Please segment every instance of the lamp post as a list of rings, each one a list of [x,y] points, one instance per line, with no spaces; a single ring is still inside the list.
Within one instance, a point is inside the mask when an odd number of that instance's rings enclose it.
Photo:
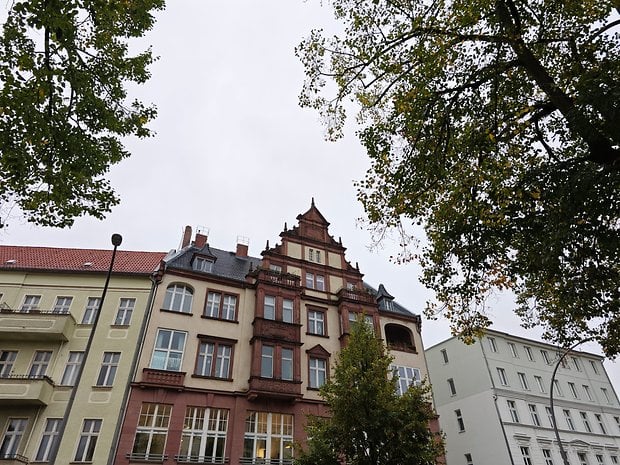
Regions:
[[[555,376],[560,365],[568,353],[572,351],[578,346],[593,339],[593,337],[589,337],[579,341],[564,351],[557,361],[551,376],[550,389],[550,402],[551,416],[554,424],[552,424],[556,439],[558,443],[562,460],[564,465],[570,465],[568,458],[560,438],[555,415],[554,404],[554,392]]]
[[[84,365],[86,364],[97,327],[97,326],[107,292],[114,264],[117,248],[122,244],[122,235],[114,233],[111,237],[113,248],[112,254],[99,304],[92,325],[92,329],[89,335],[83,354],[82,361],[79,365],[74,383],[72,387],[61,425],[58,432],[56,440],[52,447],[50,454],[50,461],[52,465],[55,465],[57,461],[57,455],[62,437],[63,437],[70,415],[83,372]]]

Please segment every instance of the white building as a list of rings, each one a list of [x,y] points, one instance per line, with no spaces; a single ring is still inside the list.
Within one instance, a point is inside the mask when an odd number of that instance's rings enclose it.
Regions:
[[[446,435],[446,465],[562,465],[560,451],[552,425],[549,392],[553,370],[562,352],[555,346],[496,331],[488,331],[480,341],[470,346],[453,337],[426,350],[426,357],[441,429]],[[617,395],[602,364],[602,356],[574,350],[564,358],[557,372],[554,393],[555,416],[561,440],[571,465],[616,465],[620,463],[620,407]]]

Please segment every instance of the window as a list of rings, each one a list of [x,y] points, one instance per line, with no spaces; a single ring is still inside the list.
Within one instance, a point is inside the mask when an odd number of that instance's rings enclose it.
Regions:
[[[513,358],[518,358],[518,354],[517,349],[515,344],[511,342],[508,342],[508,345],[510,349]]]
[[[187,406],[186,410],[181,442],[179,462],[221,463],[225,463],[225,447],[229,413],[228,409],[219,409]]]
[[[281,265],[271,264],[269,266],[269,270],[273,271],[277,273],[282,273],[283,270]]]
[[[26,295],[23,303],[21,309],[22,312],[29,312],[33,310],[39,310],[39,307],[41,296],[37,295]]]
[[[117,325],[126,326],[130,324],[131,318],[135,305],[135,298],[121,298],[119,306],[114,324]]]
[[[451,396],[455,396],[456,394],[456,389],[454,381],[452,378],[451,378],[447,380],[448,385],[450,394]]]
[[[286,380],[293,381],[293,349],[287,348],[281,348],[281,379]]]
[[[358,318],[362,318],[362,314],[361,313],[351,312],[351,310],[348,314],[349,325],[349,329],[352,330],[355,324],[357,324]],[[374,321],[372,316],[371,315],[367,315],[363,314],[363,320],[370,328],[374,329]]]
[[[518,375],[521,387],[525,390],[529,390],[529,386],[525,373],[518,372]]]
[[[542,449],[543,456],[545,460],[545,465],[554,465],[552,458],[551,451],[550,449]]]
[[[36,351],[29,371],[29,378],[38,378],[43,377],[46,373],[50,361],[52,356],[52,351]]]
[[[447,364],[449,361],[447,351],[446,349],[443,349],[440,351],[442,356],[443,362],[445,364]]]
[[[579,462],[579,465],[588,465],[587,457],[586,453],[580,452],[577,453],[577,454]]]
[[[611,403],[611,399],[606,388],[600,387],[602,388],[600,388],[603,395],[604,396],[607,403]]]
[[[516,404],[515,402],[511,400],[507,400],[508,409],[511,416],[512,421],[516,423],[519,423],[519,418],[518,413],[516,408]]]
[[[552,428],[553,426],[554,428],[554,417],[552,409],[550,407],[546,406],[545,408],[549,422]]]
[[[463,418],[460,409],[456,409],[455,412],[457,422],[458,430],[459,432],[463,432],[465,431],[465,427]]]
[[[173,284],[167,287],[163,305],[163,309],[184,313],[191,313],[191,309],[193,296],[193,291],[191,288],[181,284]]]
[[[524,346],[524,349],[527,357],[529,361],[534,361],[532,348],[528,346]]]
[[[472,456],[470,453],[466,453],[465,455],[464,453],[466,465],[473,465],[473,461]]]
[[[603,455],[599,454],[596,454],[597,465],[604,465],[604,460]]]
[[[541,426],[541,424],[536,405],[534,404],[528,404],[528,406],[533,424],[536,426]]]
[[[577,357],[571,357],[571,359],[576,370],[579,372],[581,371],[581,367],[579,361]]]
[[[142,405],[131,455],[131,459],[140,460],[163,460],[166,441],[171,412],[171,405],[152,403],[143,403]]]
[[[186,336],[186,332],[163,329],[158,329],[155,347],[150,366],[151,368],[172,371],[180,371],[184,347]]]
[[[232,344],[228,344],[217,340],[200,342],[196,365],[195,374],[201,376],[229,379],[231,371],[232,349]]]
[[[505,371],[503,368],[497,367],[498,376],[501,384],[505,386],[508,386],[508,383]]]
[[[105,387],[109,387],[113,385],[119,362],[121,353],[119,352],[104,352],[103,357],[102,363],[96,383],[97,386]]]
[[[570,370],[570,366],[565,358],[561,358],[560,360],[560,364],[562,368]]]
[[[308,257],[309,261],[312,261],[317,263],[321,263],[321,252],[322,251],[310,248],[308,250]]]
[[[97,441],[101,429],[102,419],[85,419],[83,425],[74,461],[77,462],[89,462],[93,461],[94,454]]]
[[[559,381],[556,379],[553,380],[553,385],[554,393],[558,396],[563,396],[563,394],[559,384]]]
[[[575,427],[569,410],[567,409],[563,409],[563,413],[568,427],[569,429],[574,431],[575,429]]]
[[[488,340],[490,348],[492,352],[497,352],[497,347],[496,343],[495,338],[492,337],[488,337]]]
[[[208,259],[203,257],[195,257],[193,263],[193,269],[197,271],[210,273],[212,270],[213,265],[214,261],[212,259]]]
[[[17,356],[17,351],[10,351],[2,350],[0,353],[0,378],[5,378],[10,376],[13,368],[13,366]]]
[[[215,318],[224,320],[235,321],[237,310],[237,296],[229,294],[224,294],[217,292],[209,291],[207,297],[207,303],[206,303],[204,316],[211,318]]]
[[[543,382],[541,377],[536,375],[534,377],[538,388],[541,393],[545,393],[545,390]]]
[[[320,358],[309,357],[309,387],[316,389],[320,388],[326,382],[327,376],[327,360]]]
[[[100,297],[88,297],[81,324],[89,325],[94,324],[95,318],[97,313],[99,309],[100,301]]]
[[[68,313],[73,299],[73,297],[67,296],[60,296],[56,298],[56,301],[52,311],[54,313],[60,313],[64,314]]]
[[[569,388],[573,397],[576,399],[578,398],[578,393],[575,384],[572,382],[568,382]]]
[[[599,374],[597,366],[595,361],[593,360],[589,360],[589,362],[594,373],[598,375]]]
[[[45,462],[49,461],[50,453],[55,446],[58,440],[60,428],[63,419],[53,418],[47,418],[45,428],[42,435],[38,450],[35,457],[35,461],[40,462]]]
[[[616,423],[618,431],[620,432],[620,416],[614,416],[614,419]]]
[[[604,424],[603,419],[601,414],[595,414],[595,418],[598,424],[600,432],[603,434],[606,434],[606,429]]]
[[[531,457],[530,456],[529,447],[521,446],[520,449],[523,460],[524,465],[532,465]]]
[[[261,377],[266,378],[273,378],[274,371],[273,368],[274,347],[272,346],[263,345],[261,351]]]
[[[248,412],[245,423],[245,427],[243,457],[240,461],[245,463],[246,459],[267,459],[266,463],[276,464],[292,458],[293,444],[293,415],[267,412]]]
[[[617,456],[613,455],[611,456],[610,456],[612,464],[617,465],[619,463],[618,458]]]
[[[409,388],[412,384],[415,385],[419,384],[421,380],[420,375],[419,369],[411,367],[403,366],[398,366],[395,365],[391,367],[394,373],[395,372],[398,377],[398,385],[397,389],[399,395],[403,395]]]
[[[325,335],[325,315],[323,311],[312,310],[308,310],[307,314],[308,316],[308,331],[310,334],[321,335]]]
[[[275,306],[276,298],[273,296],[266,295],[264,298],[264,308],[263,313],[264,311],[263,317],[266,319],[275,320],[275,310],[276,310]]]
[[[18,453],[19,444],[24,434],[27,423],[27,418],[9,418],[7,422],[7,428],[0,444],[0,459],[14,459]]]
[[[548,365],[551,363],[550,360],[548,353],[546,350],[541,350],[541,355],[545,363]]]
[[[294,305],[293,300],[289,299],[283,299],[282,302],[282,321],[288,323],[293,323],[293,311]]]
[[[315,289],[321,291],[325,291],[325,278],[323,275],[313,274],[315,273],[306,272],[306,287],[310,289]]]
[[[582,385],[584,391],[588,400],[593,401],[593,399],[590,388],[588,385]]]
[[[592,430],[586,412],[581,411],[580,414],[584,427],[587,432],[592,432]]]
[[[61,381],[61,385],[69,386],[73,386],[75,383],[77,378],[78,372],[83,360],[84,353],[79,351],[70,351],[69,355]]]

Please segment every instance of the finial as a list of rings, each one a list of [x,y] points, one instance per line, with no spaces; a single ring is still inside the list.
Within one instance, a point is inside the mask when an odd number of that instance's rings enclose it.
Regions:
[[[284,224],[284,231],[287,231],[288,230],[287,223],[286,221]]]
[[[316,206],[315,205],[314,197],[312,197],[311,204],[312,207]]]
[[[269,239],[268,241],[267,239],[266,244],[265,250],[269,250],[270,247],[269,243]]]
[[[339,237],[339,245],[343,246],[342,245],[342,240],[340,235]]]
[[[359,265],[357,261],[356,264],[356,270],[359,271]]]

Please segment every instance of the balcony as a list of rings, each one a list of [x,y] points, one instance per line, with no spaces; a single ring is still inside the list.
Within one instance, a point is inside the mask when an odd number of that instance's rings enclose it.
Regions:
[[[30,462],[28,458],[19,454],[10,454],[6,455],[0,455],[0,465],[18,465],[29,464]]]
[[[253,335],[256,337],[267,338],[293,342],[300,342],[300,331],[301,325],[289,323],[257,317],[253,322],[254,330]]]
[[[294,274],[286,273],[274,270],[262,268],[256,270],[257,280],[261,282],[290,288],[299,289],[300,287],[300,276]]]
[[[5,340],[34,341],[68,341],[74,331],[76,326],[76,322],[72,315],[68,313],[61,313],[49,311],[44,311],[32,310],[28,312],[24,312],[8,309],[0,309],[0,339]]]
[[[148,368],[143,368],[142,380],[138,383],[142,387],[153,387],[174,388],[180,391],[184,389],[184,381],[186,373],[173,371],[160,370]]]
[[[26,375],[10,375],[12,376],[0,378],[0,406],[45,406],[49,404],[54,388],[54,383],[49,377],[45,376],[30,377]]]
[[[249,389],[247,393],[248,400],[252,401],[258,398],[267,398],[294,401],[302,397],[301,390],[301,381],[296,380],[294,381],[283,380],[271,378],[251,377],[249,384]]]
[[[366,290],[354,289],[341,288],[337,294],[337,299],[339,304],[344,301],[354,302],[354,303],[371,305],[376,307],[376,300],[374,295]]]

